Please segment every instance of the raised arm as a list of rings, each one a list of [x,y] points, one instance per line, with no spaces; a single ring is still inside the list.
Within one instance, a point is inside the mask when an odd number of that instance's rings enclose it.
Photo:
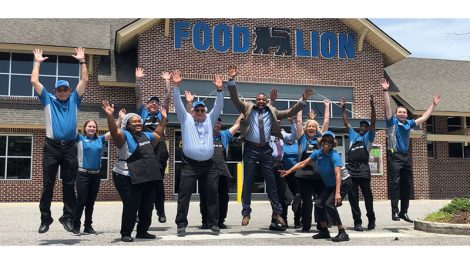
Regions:
[[[348,129],[350,128],[350,124],[347,117],[346,110],[346,102],[344,98],[341,98],[340,100],[340,104],[342,115],[343,122],[345,127]]]
[[[141,109],[143,106],[142,92],[141,90],[142,86],[143,78],[145,75],[143,70],[141,67],[137,67],[135,70],[136,87],[135,88],[135,102],[136,108],[135,108],[138,114],[140,114],[141,110]]]
[[[328,130],[329,126],[330,112],[330,103],[329,99],[324,99],[324,108],[325,106],[324,115],[324,119],[322,127],[320,132],[323,133],[323,132]]]
[[[232,136],[238,131],[240,127],[240,123],[243,118],[244,118],[244,115],[245,114],[241,113],[235,122],[233,126],[229,128],[229,131]]]
[[[178,118],[181,123],[186,119],[187,114],[181,98],[180,93],[179,86],[182,80],[181,76],[181,72],[178,70],[174,70],[172,74],[172,80],[175,86],[174,85],[173,92],[173,101],[176,113]]]
[[[386,120],[390,120],[392,117],[392,111],[390,102],[390,98],[388,94],[389,86],[390,86],[388,81],[384,78],[382,78],[380,82],[381,86],[382,86],[384,101],[385,108],[385,112]]]
[[[208,115],[213,125],[215,124],[222,111],[223,107],[224,100],[223,95],[223,83],[222,76],[216,74],[215,76],[214,74],[214,81],[213,83],[216,90],[217,95],[213,108]]]
[[[39,74],[40,64],[44,61],[48,59],[48,57],[43,57],[42,53],[44,52],[40,49],[36,49],[34,50],[33,51],[34,57],[33,68],[31,76],[31,82],[34,88],[37,95],[41,95],[43,87],[43,86],[39,81]]]
[[[440,95],[435,95],[433,99],[433,101],[431,105],[427,110],[422,116],[415,120],[416,125],[418,126],[425,122],[429,118],[431,114],[434,110],[436,106],[440,103],[441,99]]]
[[[228,81],[227,85],[229,92],[230,98],[233,103],[238,110],[242,113],[245,114],[247,110],[249,104],[244,102],[239,98],[235,83],[235,78],[238,73],[237,68],[236,66],[230,66],[228,70],[229,81]]]
[[[123,119],[127,112],[125,108],[121,108],[123,109],[120,109],[118,116],[118,119],[116,121],[116,125],[119,129],[120,128],[122,123],[122,119]]]
[[[374,131],[376,126],[376,113],[374,101],[372,94],[370,97],[371,116],[371,123],[369,129],[369,131]]]
[[[303,122],[302,115],[303,111],[301,110],[297,113],[296,120],[296,138],[297,140],[301,138],[304,133],[303,126]]]
[[[303,107],[306,103],[306,100],[313,94],[313,90],[309,88],[307,89],[306,89],[299,100],[294,106],[289,109],[281,111],[277,111],[277,117],[280,121],[281,120],[290,116],[293,116],[299,112]]]
[[[162,72],[162,73],[161,77],[164,79],[165,83],[165,87],[164,98],[163,102],[162,107],[164,107],[168,110],[171,93],[171,87],[170,82],[171,74],[168,72]]]
[[[165,107],[162,107],[160,111],[162,118],[159,124],[156,128],[153,133],[154,139],[152,142],[153,149],[154,148],[155,148],[164,134],[165,129],[167,122],[167,111]]]
[[[296,140],[297,133],[296,129],[296,125],[294,122],[294,117],[288,117],[287,120],[289,121],[291,129],[291,133],[288,133],[283,130],[281,130],[282,135],[283,137],[283,141],[286,142],[292,142]]]
[[[79,48],[75,48],[75,50],[76,54],[71,56],[75,58],[75,59],[79,61],[81,69],[81,78],[76,88],[77,93],[80,97],[83,96],[89,80],[88,75],[88,70],[85,59],[85,48],[77,47]]]
[[[103,102],[102,100],[102,108],[106,115],[109,131],[113,140],[114,144],[119,148],[123,146],[125,141],[124,135],[121,130],[117,127],[113,117],[114,109],[114,104],[110,105],[108,101],[104,100]]]
[[[190,91],[186,90],[184,92],[186,103],[186,111],[191,114],[192,104],[194,99],[194,95],[192,95]]]
[[[272,88],[270,94],[270,99],[267,105],[273,105],[273,103],[277,100],[278,96],[278,92],[276,88]]]
[[[282,176],[283,177],[288,175],[295,171],[297,171],[303,168],[309,164],[311,162],[313,162],[311,158],[308,158],[304,160],[300,162],[299,162],[291,168],[290,169],[286,171],[287,170],[279,170],[280,176]]]

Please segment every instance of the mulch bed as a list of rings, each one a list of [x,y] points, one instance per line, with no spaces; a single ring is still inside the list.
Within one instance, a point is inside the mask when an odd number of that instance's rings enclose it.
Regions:
[[[461,212],[454,214],[452,220],[451,219],[450,223],[461,224],[470,224],[470,212]]]

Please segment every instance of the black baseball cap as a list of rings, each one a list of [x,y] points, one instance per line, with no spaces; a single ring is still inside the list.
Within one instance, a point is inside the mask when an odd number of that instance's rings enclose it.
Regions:
[[[158,97],[156,96],[153,96],[149,97],[149,98],[147,102],[149,102],[153,100],[158,101],[156,102],[160,102]]]

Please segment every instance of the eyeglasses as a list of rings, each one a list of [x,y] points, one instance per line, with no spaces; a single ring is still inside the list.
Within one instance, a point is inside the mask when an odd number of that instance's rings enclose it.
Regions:
[[[205,111],[205,109],[203,108],[198,108],[193,110],[197,113],[204,113]]]

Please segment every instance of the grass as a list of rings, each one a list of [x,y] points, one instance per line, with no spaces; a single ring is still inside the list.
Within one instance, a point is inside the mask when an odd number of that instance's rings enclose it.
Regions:
[[[453,218],[454,215],[463,212],[470,212],[470,199],[466,198],[454,198],[450,203],[437,211],[430,214],[424,219],[425,221],[436,222],[442,222],[447,223],[452,222]]]

